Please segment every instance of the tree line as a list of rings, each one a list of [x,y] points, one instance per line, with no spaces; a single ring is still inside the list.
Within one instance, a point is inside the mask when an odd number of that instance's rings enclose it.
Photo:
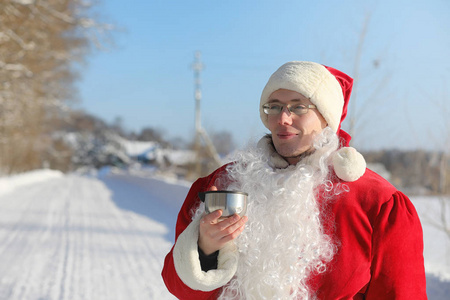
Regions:
[[[9,174],[41,167],[42,162],[47,156],[58,155],[55,151],[60,145],[54,143],[51,137],[54,125],[66,117],[70,102],[76,99],[75,81],[78,76],[76,65],[82,63],[95,44],[106,40],[105,30],[109,30],[108,25],[98,23],[93,16],[93,4],[85,0],[1,0],[0,5],[0,173]]]
[[[450,183],[450,163],[445,152],[441,151],[409,150],[397,150],[385,150],[364,152],[363,154],[368,164],[379,163],[383,165],[390,174],[390,182],[399,188],[405,191],[409,194],[447,194],[450,192],[447,188]]]
[[[109,124],[98,118],[81,111],[73,111],[71,104],[78,100],[75,85],[87,57],[98,47],[108,46],[112,41],[111,37],[114,27],[99,20],[101,15],[96,11],[98,0],[1,0],[0,5],[0,175],[12,174],[44,167],[49,167],[67,171],[86,164],[102,165],[107,160],[105,156],[121,153],[115,137],[119,136],[128,139],[146,141],[150,140],[158,142],[162,147],[192,147],[192,141],[167,141],[162,138],[160,131],[150,128],[144,128],[138,133],[130,133],[124,130],[120,121]],[[230,134],[218,133],[213,139],[224,154],[234,147]],[[76,132],[76,145],[70,142]]]

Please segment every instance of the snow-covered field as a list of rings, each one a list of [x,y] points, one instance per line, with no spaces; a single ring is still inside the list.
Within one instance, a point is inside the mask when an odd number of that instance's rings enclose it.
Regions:
[[[64,175],[57,171],[43,170],[7,178],[0,178],[0,300],[23,300],[78,299],[83,300],[174,299],[166,290],[160,275],[164,257],[173,244],[174,226],[179,208],[188,190],[188,184],[143,175],[109,172],[87,175]],[[428,223],[439,219],[439,202],[432,198],[418,198],[413,200],[423,222],[425,246],[425,256],[429,299],[447,299],[450,292],[450,238]]]

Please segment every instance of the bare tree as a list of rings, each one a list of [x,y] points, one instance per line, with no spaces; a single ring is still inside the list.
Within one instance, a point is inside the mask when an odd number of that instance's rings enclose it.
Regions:
[[[385,72],[377,74],[376,80],[373,81],[364,88],[364,92],[360,92],[362,86],[364,82],[369,81],[370,75],[380,68],[383,64],[383,59],[381,54],[373,58],[365,58],[364,55],[365,46],[367,42],[367,36],[370,26],[372,13],[368,12],[365,16],[361,31],[359,33],[355,54],[353,60],[353,72],[352,76],[354,80],[350,105],[348,112],[349,126],[349,133],[353,138],[351,142],[353,144],[355,140],[358,140],[359,132],[368,124],[365,120],[368,112],[378,111],[387,98],[380,97],[381,92],[386,92],[386,88],[390,79],[390,72]],[[379,109],[371,109],[376,106]]]
[[[361,58],[363,50],[363,46],[365,41],[370,20],[371,15],[367,14],[364,21],[363,27],[360,33],[354,62],[353,73],[354,85],[352,93],[352,100],[350,104],[350,110],[349,108],[350,116],[350,123],[349,132],[352,137],[355,133],[356,113],[356,103],[358,92],[359,75],[360,71]]]
[[[1,0],[0,5],[0,173],[14,173],[40,167],[42,155],[48,144],[43,137],[48,129],[46,122],[59,110],[67,109],[67,104],[76,94],[73,84],[77,76],[74,66],[74,62],[82,62],[94,43],[98,43],[103,30],[111,29],[98,23],[90,16],[92,4],[85,0]]]
[[[450,148],[450,121],[448,117],[450,112],[448,105],[448,94],[444,92],[444,96],[440,98],[442,98],[442,103],[438,104],[438,106],[444,121],[443,125],[444,131],[443,130],[444,135],[441,140],[444,144],[444,146],[440,162],[440,170],[439,191],[440,195],[441,195],[439,199],[441,212],[440,217],[440,223],[437,224],[438,228],[444,231],[450,240],[450,198],[443,196],[448,193],[447,189],[449,177],[448,175],[449,171],[449,154],[448,152]]]
[[[221,131],[217,132],[213,132],[211,138],[214,145],[219,155],[223,157],[235,150],[235,144],[233,140],[233,137],[231,133],[227,131]]]
[[[425,221],[436,228],[444,232],[450,240],[450,198],[448,195],[448,187],[450,179],[449,173],[450,173],[449,163],[450,135],[450,123],[449,114],[450,112],[448,91],[444,89],[448,86],[444,83],[443,85],[444,92],[441,97],[431,97],[427,95],[430,102],[434,104],[438,111],[437,117],[440,115],[442,120],[439,131],[439,120],[437,118],[435,123],[437,128],[434,133],[438,133],[438,136],[433,136],[438,147],[442,148],[442,150],[439,161],[439,180],[435,192],[439,195],[438,199],[439,203],[439,212],[436,212],[436,215],[426,216]]]

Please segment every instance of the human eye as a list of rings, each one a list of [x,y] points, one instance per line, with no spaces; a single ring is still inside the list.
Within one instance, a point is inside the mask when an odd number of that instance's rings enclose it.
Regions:
[[[274,110],[280,110],[282,109],[282,105],[274,103],[272,103],[268,105],[269,109]]]
[[[264,109],[267,114],[277,114],[282,110],[283,106],[279,104],[275,103],[268,103],[268,104],[264,106]]]
[[[293,106],[291,109],[292,112],[296,114],[303,114],[307,112],[308,110],[308,109],[305,105],[301,104],[300,104]]]

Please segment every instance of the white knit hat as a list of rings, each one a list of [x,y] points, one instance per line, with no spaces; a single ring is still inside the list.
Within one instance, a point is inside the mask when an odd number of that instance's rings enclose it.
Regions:
[[[365,173],[366,163],[362,155],[353,148],[349,147],[350,135],[341,129],[341,123],[345,118],[347,113],[347,109],[353,83],[353,79],[341,71],[312,62],[298,61],[292,61],[283,65],[271,76],[262,93],[259,107],[261,120],[268,129],[268,117],[263,110],[263,105],[267,103],[271,94],[280,89],[285,89],[297,92],[308,98],[317,108],[331,129],[337,133],[341,140],[342,147],[333,154],[332,162],[336,175],[341,179],[345,181],[355,181]],[[287,167],[280,162],[284,159],[279,158],[280,167]]]
[[[260,116],[265,126],[268,127],[268,117],[263,110],[263,105],[267,103],[271,94],[280,89],[285,89],[297,92],[309,99],[317,108],[330,127],[336,132],[338,131],[344,104],[344,100],[342,90],[340,85],[336,78],[322,65],[313,62],[293,61],[282,65],[269,79],[262,93],[260,101]]]

